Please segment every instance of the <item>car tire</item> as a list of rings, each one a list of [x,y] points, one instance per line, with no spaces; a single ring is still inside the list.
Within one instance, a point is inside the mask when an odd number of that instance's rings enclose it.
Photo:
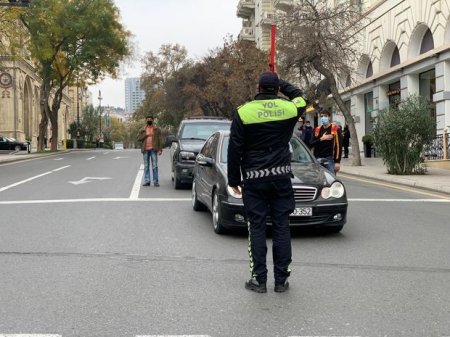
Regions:
[[[196,185],[195,181],[193,181],[192,188],[192,195],[191,193],[192,201],[192,205],[194,210],[197,211],[205,211],[206,209],[205,205],[198,200],[197,195],[196,189]]]
[[[173,181],[174,187],[177,191],[178,190],[182,188],[182,184],[180,180],[177,177],[176,170],[175,168],[174,173]]]
[[[221,208],[218,195],[217,190],[214,190],[213,194],[212,203],[212,208],[213,226],[215,233],[219,234],[223,234],[227,232],[224,226],[222,225]]]
[[[16,145],[14,149],[16,151],[21,151],[21,146],[20,145]]]

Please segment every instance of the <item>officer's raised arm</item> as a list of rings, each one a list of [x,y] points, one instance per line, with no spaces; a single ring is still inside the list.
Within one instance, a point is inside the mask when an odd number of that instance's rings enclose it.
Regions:
[[[287,97],[297,106],[298,116],[298,117],[302,117],[305,112],[306,108],[307,102],[303,95],[304,95],[303,91],[299,88],[293,85],[288,82],[281,79],[280,80],[280,92]]]

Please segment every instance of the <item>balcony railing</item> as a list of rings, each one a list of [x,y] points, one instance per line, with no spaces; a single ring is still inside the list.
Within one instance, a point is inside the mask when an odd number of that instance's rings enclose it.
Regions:
[[[237,7],[237,16],[243,18],[247,18],[251,16],[254,12],[255,8],[255,0],[240,0]]]
[[[255,41],[254,28],[242,28],[240,34],[239,33],[239,38],[242,40]]]
[[[279,10],[286,11],[290,9],[293,5],[294,4],[294,0],[274,0],[274,2],[273,3],[275,8]]]
[[[424,160],[445,160],[450,159],[450,133],[444,132],[445,133],[436,136],[431,143],[426,146],[424,152]]]
[[[260,24],[263,25],[271,25],[275,24],[276,20],[276,16],[274,12],[268,11],[264,11],[262,14]]]

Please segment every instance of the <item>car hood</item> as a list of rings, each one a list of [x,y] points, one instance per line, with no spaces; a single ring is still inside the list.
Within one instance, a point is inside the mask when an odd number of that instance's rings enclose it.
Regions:
[[[319,164],[317,163],[302,164],[296,163],[292,163],[291,166],[294,177],[293,179],[293,184],[302,184],[320,186],[329,185],[335,180],[334,176]]]
[[[200,151],[203,146],[205,142],[206,141],[200,140],[192,140],[188,139],[190,140],[180,140],[180,150],[185,151],[197,153]]]
[[[312,163],[306,164],[292,163],[291,166],[293,175],[292,182],[294,184],[302,184],[316,186],[323,186],[330,185],[336,180],[334,176],[327,170],[318,163]],[[220,167],[223,171],[226,178],[227,170],[227,165],[221,162]]]

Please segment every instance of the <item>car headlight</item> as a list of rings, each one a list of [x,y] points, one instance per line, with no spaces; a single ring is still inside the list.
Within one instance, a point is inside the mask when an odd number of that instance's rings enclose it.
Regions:
[[[241,192],[240,194],[235,193],[231,187],[229,186],[227,186],[227,190],[228,194],[234,198],[238,199],[242,199],[242,190],[241,187],[238,187],[238,188]]]
[[[180,151],[179,155],[181,160],[195,160],[196,156],[195,153],[191,152],[184,151]]]
[[[322,198],[326,199],[333,198],[340,198],[344,195],[345,191],[344,186],[339,182],[335,182],[329,187],[324,187],[321,192],[321,194]]]

